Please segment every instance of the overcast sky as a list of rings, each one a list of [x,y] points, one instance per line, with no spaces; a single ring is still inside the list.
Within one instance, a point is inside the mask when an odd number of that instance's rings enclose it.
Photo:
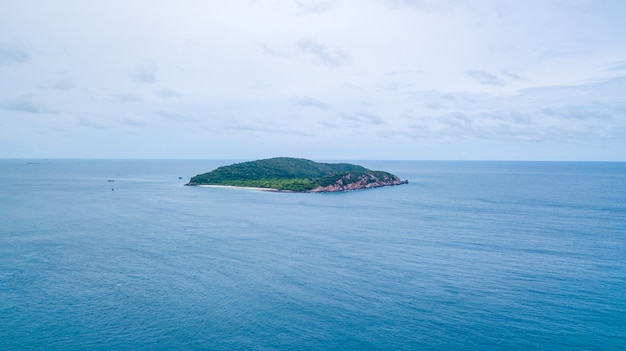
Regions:
[[[277,156],[291,156],[322,160],[399,159],[573,160],[626,160],[626,1],[474,0],[236,1],[58,1],[0,0],[0,158],[175,158],[254,159]]]

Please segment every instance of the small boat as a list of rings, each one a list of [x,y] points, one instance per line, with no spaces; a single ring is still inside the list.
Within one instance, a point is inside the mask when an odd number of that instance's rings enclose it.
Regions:
[[[179,180],[184,178],[179,176],[178,178]]]
[[[112,179],[110,179],[106,181],[110,182],[114,182],[116,181]]]

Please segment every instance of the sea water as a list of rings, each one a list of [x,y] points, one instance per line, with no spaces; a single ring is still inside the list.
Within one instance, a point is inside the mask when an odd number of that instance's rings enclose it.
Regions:
[[[305,350],[626,350],[626,163],[356,161],[365,167],[388,171],[410,181],[408,185],[341,193],[307,194],[182,186],[190,177],[232,162],[213,160],[0,160],[0,350],[168,350],[172,349]]]

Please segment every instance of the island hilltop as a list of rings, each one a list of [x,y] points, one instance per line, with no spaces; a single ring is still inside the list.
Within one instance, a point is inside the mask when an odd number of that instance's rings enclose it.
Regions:
[[[187,186],[210,185],[248,187],[279,191],[302,192],[333,192],[354,190],[394,185],[407,184],[408,180],[403,180],[392,174],[382,171],[374,171],[358,165],[343,163],[330,164],[326,163],[319,163],[309,160],[296,158],[278,157],[223,166],[209,172],[192,177]]]

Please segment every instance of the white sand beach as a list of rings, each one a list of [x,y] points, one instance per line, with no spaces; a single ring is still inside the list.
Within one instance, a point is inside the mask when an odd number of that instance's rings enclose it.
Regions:
[[[287,190],[282,190],[271,188],[250,187],[237,186],[223,185],[209,185],[203,184],[205,185],[196,185],[200,187],[222,188],[229,188],[245,190],[263,191],[274,192],[291,192]]]

